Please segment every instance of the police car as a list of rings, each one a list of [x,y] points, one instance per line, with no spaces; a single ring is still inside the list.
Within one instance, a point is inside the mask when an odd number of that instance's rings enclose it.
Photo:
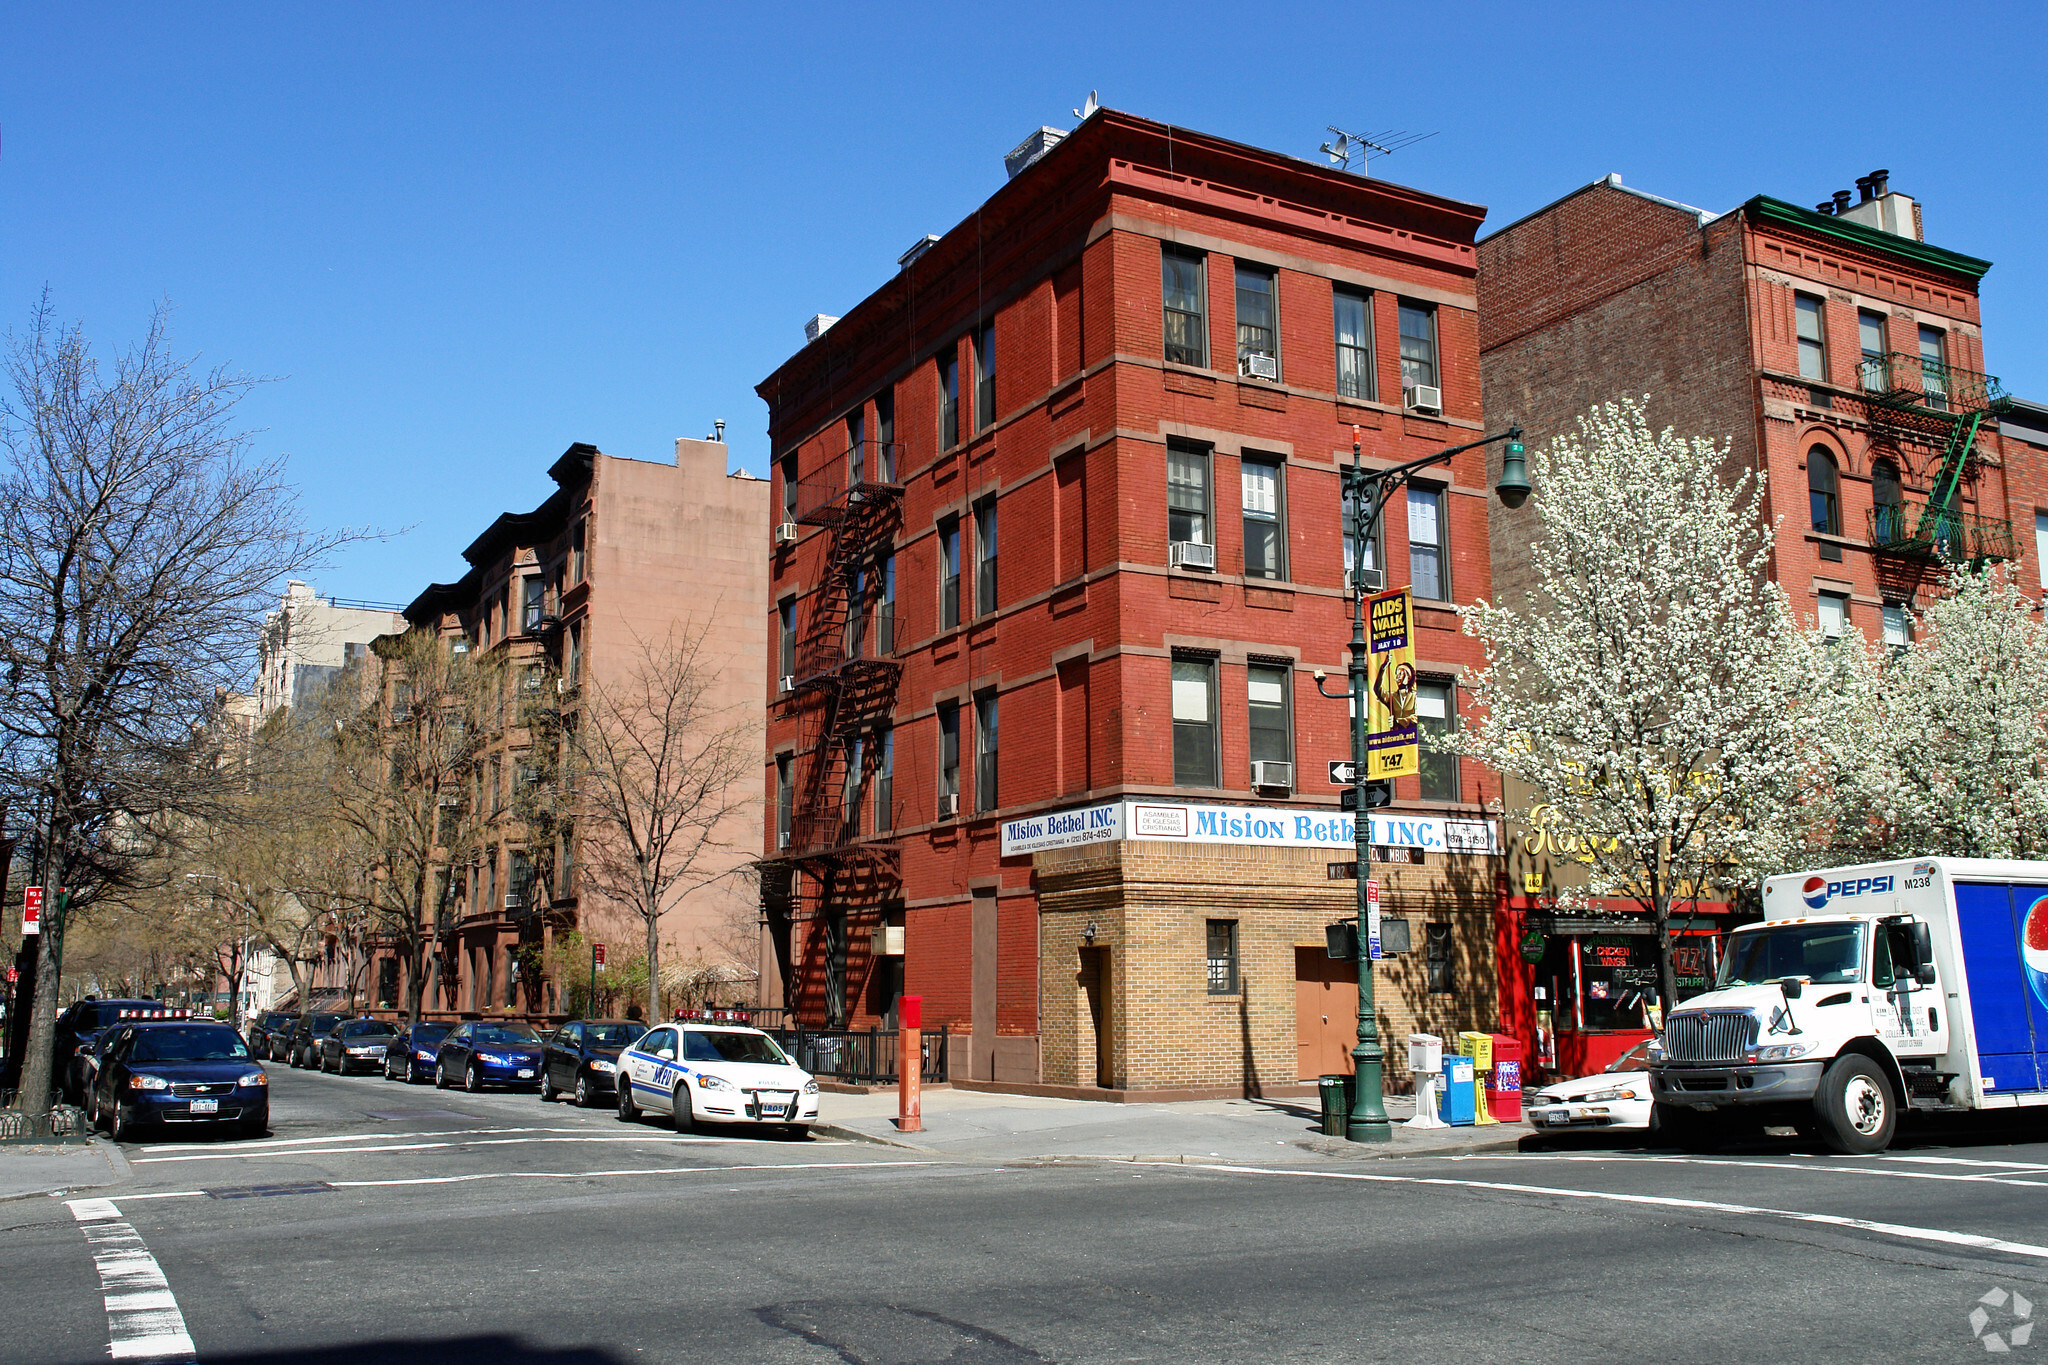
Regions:
[[[678,1131],[702,1130],[715,1125],[778,1126],[793,1137],[805,1137],[818,1114],[819,1087],[814,1079],[795,1064],[773,1039],[758,1029],[739,1024],[704,1019],[687,1014],[673,1023],[654,1026],[618,1055],[618,1113],[621,1121],[634,1122],[644,1112],[670,1113]]]

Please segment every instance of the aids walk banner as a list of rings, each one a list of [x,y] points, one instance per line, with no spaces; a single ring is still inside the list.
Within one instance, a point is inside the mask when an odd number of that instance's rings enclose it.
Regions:
[[[1403,588],[1375,595],[1367,600],[1369,641],[1367,730],[1368,780],[1379,780],[1418,773],[1417,681],[1414,660],[1413,619],[1409,589]]]

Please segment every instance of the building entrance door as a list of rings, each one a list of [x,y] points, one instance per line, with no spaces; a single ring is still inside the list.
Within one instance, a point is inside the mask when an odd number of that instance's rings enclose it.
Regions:
[[[1095,1043],[1096,1085],[1102,1088],[1114,1088],[1114,1072],[1112,1052],[1113,1028],[1112,979],[1110,969],[1110,950],[1105,947],[1081,949],[1081,983],[1086,994]]]
[[[1332,960],[1322,948],[1295,948],[1298,1079],[1308,1082],[1326,1074],[1349,1074],[1353,1069],[1351,1050],[1357,1040],[1357,968],[1354,962]]]

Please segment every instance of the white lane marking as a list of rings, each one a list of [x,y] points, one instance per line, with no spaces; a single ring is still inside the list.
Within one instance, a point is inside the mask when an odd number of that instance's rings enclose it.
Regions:
[[[400,1131],[389,1128],[356,1134],[332,1134],[315,1137],[259,1139],[238,1143],[237,1150],[246,1151],[316,1143],[371,1141],[386,1141],[394,1137],[418,1138],[457,1137],[473,1134],[570,1133],[588,1131],[582,1128],[520,1127],[477,1128],[416,1132]],[[210,1150],[219,1148],[219,1143],[185,1143],[181,1144],[151,1144],[140,1149],[149,1152],[172,1152]]]
[[[118,1361],[195,1362],[197,1351],[160,1266],[131,1225],[120,1219],[119,1207],[109,1200],[76,1200],[67,1204],[94,1251],[93,1257],[101,1285],[110,1338],[109,1356]]]
[[[1952,1174],[1928,1171],[1887,1169],[1890,1160],[1874,1164],[1842,1165],[1813,1162],[1772,1161],[1736,1158],[1698,1158],[1663,1156],[1634,1157],[1611,1161],[1598,1155],[1544,1154],[1540,1160],[1612,1165],[1631,1164],[1680,1164],[1712,1168],[1719,1167],[1797,1170],[1803,1173],[1839,1174],[1982,1184],[1987,1183],[2026,1187],[2045,1187],[2048,1182],[2021,1179],[2018,1172],[1995,1170],[1980,1171],[1970,1174]],[[1513,1156],[1493,1157],[1481,1154],[1471,1160],[1518,1160]]]
[[[667,1137],[644,1134],[621,1133],[582,1136],[501,1138],[338,1148],[297,1149],[290,1151],[249,1151],[241,1149],[219,1149],[209,1152],[177,1156],[132,1158],[130,1165],[269,1157],[287,1157],[480,1147],[498,1145],[533,1145],[545,1143],[625,1143],[686,1146],[735,1145],[749,1140],[735,1137]],[[852,1145],[844,1141],[818,1140],[813,1145],[822,1146]]]
[[[674,1175],[695,1175],[714,1176],[739,1171],[830,1170],[861,1170],[885,1167],[916,1167],[951,1163],[922,1160],[824,1163],[769,1163],[729,1166],[686,1168],[628,1168],[586,1171],[552,1172],[490,1172],[448,1176],[328,1182],[335,1188],[355,1188],[432,1185],[504,1179],[560,1180],[606,1177]]]
[[[1881,1233],[1906,1239],[1995,1251],[2048,1260],[2048,1247],[1960,1232],[1817,1213],[1667,1196],[1641,1195],[1438,1177],[1416,1177],[1189,1163],[1181,1169],[1202,1169],[1228,1174],[1299,1177],[1459,1188],[1591,1200],[1698,1211],[1773,1218]]]
[[[2048,1172],[2048,1164],[2012,1161],[1989,1161],[1926,1155],[1891,1155],[1882,1159],[1889,1162],[1893,1161],[1935,1165],[1952,1165],[2016,1170],[2030,1172]]]

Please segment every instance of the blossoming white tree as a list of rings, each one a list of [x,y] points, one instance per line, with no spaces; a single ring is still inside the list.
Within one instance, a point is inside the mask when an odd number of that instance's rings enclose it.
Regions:
[[[1581,832],[1591,894],[1633,898],[1651,914],[1659,937],[1659,992],[1666,1007],[1677,999],[1668,925],[1677,887],[1781,863],[1793,834],[1803,776],[1796,710],[1810,682],[1808,657],[1782,592],[1767,577],[1773,534],[1764,517],[1759,480],[1746,473],[1728,480],[1726,446],[1651,428],[1639,403],[1599,404],[1578,421],[1578,430],[1530,452],[1539,532],[1530,552],[1535,580],[1524,603],[1479,603],[1463,611],[1465,630],[1483,641],[1488,665],[1468,680],[1480,717],[1448,743],[1531,786],[1563,826]]]

